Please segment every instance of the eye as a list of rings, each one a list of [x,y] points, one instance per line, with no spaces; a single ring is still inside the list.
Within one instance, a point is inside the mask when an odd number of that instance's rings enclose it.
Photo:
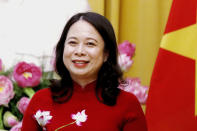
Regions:
[[[75,41],[69,41],[67,42],[68,44],[73,46],[77,44],[77,42]]]
[[[91,47],[95,46],[97,45],[93,42],[87,42],[86,44]]]

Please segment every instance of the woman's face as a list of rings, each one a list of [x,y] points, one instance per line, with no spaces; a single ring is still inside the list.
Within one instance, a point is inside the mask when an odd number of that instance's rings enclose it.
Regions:
[[[97,75],[103,63],[103,62],[107,60],[107,55],[104,51],[104,42],[101,36],[93,26],[87,22],[83,20],[79,20],[71,26],[68,32],[67,37],[65,43],[63,57],[63,61],[71,76],[73,80],[78,79],[85,79],[88,81],[95,80],[97,79]]]

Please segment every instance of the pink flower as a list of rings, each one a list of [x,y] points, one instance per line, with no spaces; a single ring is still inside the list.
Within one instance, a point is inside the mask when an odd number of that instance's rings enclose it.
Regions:
[[[18,121],[17,117],[13,115],[10,111],[6,111],[4,114],[3,119],[4,125],[7,127],[12,127],[17,124],[18,124],[19,121]]]
[[[125,54],[120,54],[118,57],[118,64],[119,64],[122,71],[126,71],[132,66],[133,62],[133,60],[132,60]]]
[[[148,87],[144,86],[141,85],[141,82],[139,78],[126,78],[125,83],[121,83],[118,88],[122,89],[123,90],[134,94],[138,99],[141,104],[147,103],[146,102],[148,94],[147,93]]]
[[[22,122],[19,122],[19,123],[15,125],[15,126],[10,129],[10,131],[21,131],[22,126]]]
[[[134,45],[136,44],[133,44],[126,40],[127,41],[125,41],[122,43],[118,45],[118,49],[120,54],[125,54],[130,58],[134,55],[136,46]]]
[[[40,79],[42,75],[42,72],[40,68],[33,64],[29,64],[25,62],[21,62],[19,63],[14,67],[13,76],[16,81],[18,84],[20,86],[24,88],[27,87],[32,87],[36,86],[40,83]]]
[[[3,69],[3,66],[1,58],[0,60],[0,71],[4,70]]]
[[[0,76],[0,105],[8,106],[9,101],[14,97],[14,94],[13,85],[10,79],[4,76]]]
[[[27,97],[22,97],[17,103],[17,107],[22,114],[24,114],[24,112],[25,112],[28,105],[30,101],[31,100]]]
[[[81,110],[83,111],[76,113],[78,114],[73,114],[71,115],[72,119],[76,121],[76,124],[79,126],[81,126],[81,122],[85,122],[87,119],[87,115],[85,114],[85,110]]]

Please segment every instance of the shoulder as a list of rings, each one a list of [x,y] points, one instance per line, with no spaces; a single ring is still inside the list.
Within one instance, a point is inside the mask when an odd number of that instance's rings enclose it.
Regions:
[[[138,124],[138,121],[140,125],[144,125],[143,128],[146,128],[146,121],[145,116],[140,103],[135,95],[131,93],[125,91],[121,91],[121,92],[118,99],[119,103],[118,104],[119,106],[124,107],[125,111],[124,109],[125,114],[124,115],[124,119],[127,124],[129,123],[133,123],[134,119]]]
[[[29,105],[28,103],[27,111],[26,109],[27,114],[31,115],[35,113],[38,109],[42,109],[50,106],[53,101],[52,101],[50,90],[49,88],[46,88],[42,89],[36,92],[31,99]]]
[[[52,101],[50,89],[49,88],[46,88],[42,89],[36,92],[31,99],[30,103],[34,105],[46,103],[50,103],[48,102]]]
[[[32,99],[41,98],[47,98],[51,96],[51,93],[49,88],[43,88],[45,89],[38,90],[34,95],[32,98]]]
[[[122,102],[126,103],[124,102],[128,103],[133,104],[131,103],[136,104],[140,104],[137,98],[134,94],[127,92],[123,90],[122,91],[121,89],[120,94],[118,98],[119,103],[120,102]]]
[[[131,93],[121,90],[120,94],[117,101],[117,105],[120,107],[124,107],[125,111],[125,112],[129,113],[127,112],[132,112],[132,114],[134,113],[139,114],[143,114],[143,111],[140,103],[135,95]]]
[[[50,89],[51,88],[45,88],[40,90],[39,90],[35,93],[33,97],[37,96],[50,95],[51,94]]]

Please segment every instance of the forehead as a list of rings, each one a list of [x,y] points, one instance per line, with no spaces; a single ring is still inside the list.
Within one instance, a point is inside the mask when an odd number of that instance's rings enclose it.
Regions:
[[[76,22],[72,25],[68,31],[67,37],[71,35],[81,35],[85,34],[83,35],[87,34],[86,35],[88,34],[90,36],[95,36],[99,37],[103,38],[102,37],[93,25],[88,22],[84,20],[80,20]]]

